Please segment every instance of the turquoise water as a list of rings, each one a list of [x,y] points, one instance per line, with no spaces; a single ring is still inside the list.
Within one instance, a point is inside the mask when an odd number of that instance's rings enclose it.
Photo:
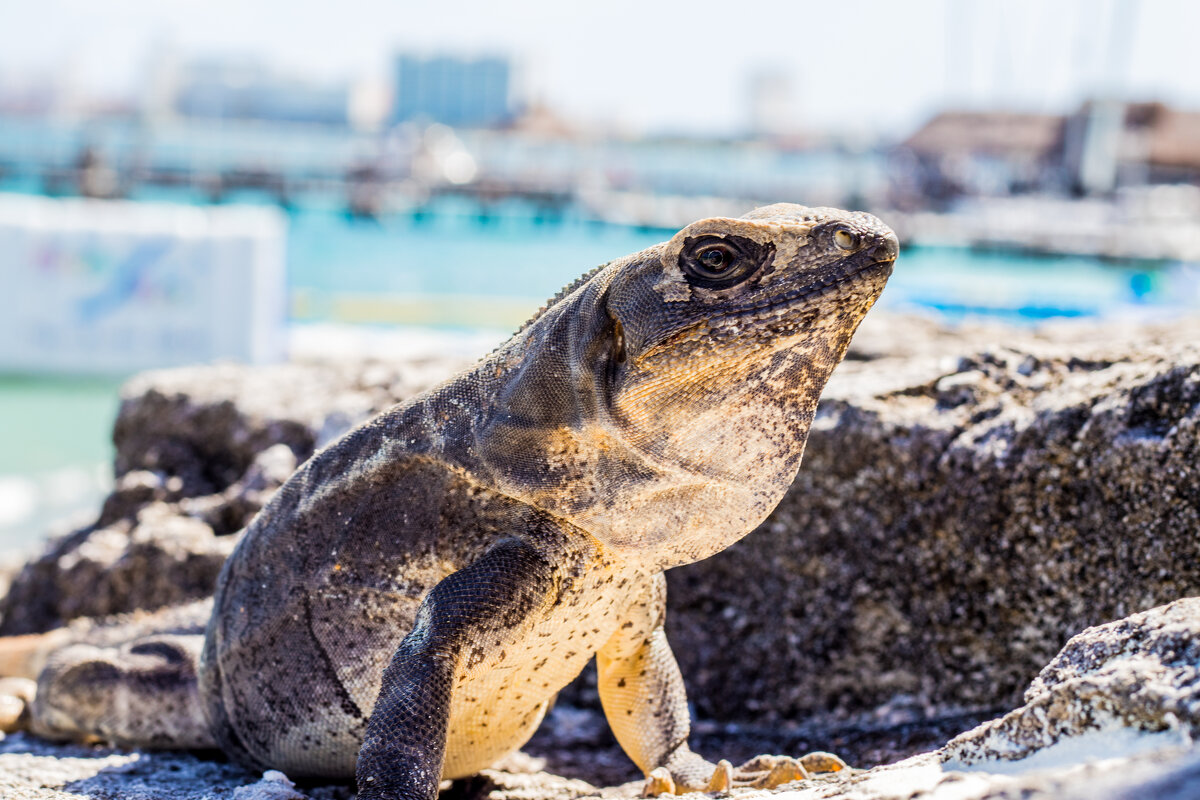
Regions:
[[[514,328],[545,299],[586,270],[613,258],[648,247],[664,238],[663,234],[568,219],[554,224],[539,224],[520,208],[506,209],[482,221],[470,206],[450,206],[425,219],[401,214],[381,221],[348,220],[335,211],[310,210],[292,213],[288,247],[288,283],[292,290],[292,315],[298,321],[423,324],[447,327]]]
[[[288,270],[291,316],[295,323],[328,322],[358,325],[418,325],[444,329],[513,330],[544,300],[588,268],[666,239],[670,231],[640,230],[591,222],[569,215],[555,222],[539,221],[533,210],[516,205],[496,208],[484,217],[470,204],[447,203],[424,215],[396,214],[377,222],[348,220],[340,211],[336,199],[317,200],[289,213]],[[918,309],[953,318],[979,313],[1026,323],[1049,317],[1158,312],[1200,307],[1196,266],[1102,262],[1087,258],[1039,258],[947,248],[907,248],[879,305],[896,309]],[[112,456],[110,436],[119,379],[9,377],[0,379],[0,552],[30,546],[63,512],[95,510],[109,480],[107,468]],[[249,195],[236,199],[265,203],[266,198]]]
[[[348,221],[334,210],[309,210],[292,213],[288,257],[293,316],[298,321],[334,321],[506,327],[517,325],[528,311],[591,266],[664,240],[671,231],[639,230],[568,218],[553,224],[538,223],[526,209],[511,206],[482,220],[470,205],[446,207],[427,219],[398,214],[381,222]],[[1181,266],[1108,262],[1086,257],[1039,257],[953,248],[906,248],[881,302],[884,307],[922,309],[953,317],[980,313],[1026,323],[1053,316],[1085,316],[1151,308],[1183,308],[1198,302],[1196,276]],[[489,310],[467,301],[484,297]]]
[[[82,464],[105,463],[111,456],[110,428],[118,407],[119,378],[95,378],[45,377],[0,375],[0,440],[5,445],[0,451],[0,474],[45,473]]]

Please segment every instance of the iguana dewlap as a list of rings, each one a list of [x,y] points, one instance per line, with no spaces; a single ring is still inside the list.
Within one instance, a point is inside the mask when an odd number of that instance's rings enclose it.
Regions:
[[[651,779],[650,791],[721,788],[733,780],[775,784],[804,774],[792,759],[759,759],[734,774],[691,753],[684,683],[664,634],[665,569],[716,554],[756,527],[778,503],[796,473],[821,390],[886,281],[899,248],[893,231],[869,214],[782,204],[688,225],[668,242],[601,266],[570,286],[510,340],[470,370],[362,425],[302,465],[254,520],[221,574],[206,634],[165,633],[102,646],[78,643],[50,658],[33,704],[33,728],[46,734],[162,746],[217,745],[241,761],[298,776],[357,777],[361,798],[434,798],[440,780],[471,775],[527,742],[555,694],[596,655],[603,708],[621,746]]]

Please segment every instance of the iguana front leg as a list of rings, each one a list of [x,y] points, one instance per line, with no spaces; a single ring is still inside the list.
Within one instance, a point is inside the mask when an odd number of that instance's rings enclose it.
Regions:
[[[772,787],[807,777],[809,771],[835,771],[846,766],[839,758],[825,753],[812,753],[798,760],[787,756],[758,756],[735,769],[724,759],[715,765],[690,750],[687,743],[690,727],[685,684],[665,635],[666,577],[660,573],[648,579],[640,598],[628,609],[627,618],[597,655],[599,690],[606,717],[623,750],[647,776],[646,794],[653,795],[691,791],[720,791],[736,786]]]
[[[623,750],[646,775],[665,767],[678,787],[705,788],[717,767],[690,751],[687,744],[690,729],[685,684],[663,630],[666,588],[664,575],[658,574],[647,579],[638,599],[626,612],[626,619],[597,654],[598,686],[603,707],[611,728]]]
[[[405,637],[384,673],[380,693],[370,717],[357,762],[356,773],[359,800],[434,800],[437,796],[445,755],[452,686],[463,665],[466,646],[502,629],[509,631],[526,624],[547,600],[553,580],[552,566],[535,548],[517,539],[504,539],[493,546],[482,558],[438,583],[423,600],[412,631]]]

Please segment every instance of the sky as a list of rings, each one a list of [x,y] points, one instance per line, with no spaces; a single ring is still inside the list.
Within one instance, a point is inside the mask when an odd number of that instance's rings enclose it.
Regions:
[[[290,73],[317,81],[387,79],[390,56],[398,51],[504,54],[516,59],[522,96],[548,105],[572,120],[623,129],[669,133],[737,133],[747,124],[749,76],[767,71],[788,76],[797,121],[813,131],[888,133],[915,125],[940,108],[997,106],[1032,111],[1061,111],[1098,92],[1165,101],[1200,109],[1200,3],[1189,0],[776,0],[670,3],[636,0],[577,2],[570,0],[319,0],[0,0],[0,82],[67,71],[86,87],[112,94],[133,91],[145,77],[153,48],[169,49],[184,58],[217,54],[253,55]]]

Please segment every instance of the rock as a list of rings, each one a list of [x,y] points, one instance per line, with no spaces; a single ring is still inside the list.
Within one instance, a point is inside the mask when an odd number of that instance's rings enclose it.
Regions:
[[[295,784],[283,773],[276,770],[267,770],[257,783],[236,788],[233,793],[233,800],[307,800],[306,795],[296,790]]]
[[[1038,670],[1075,631],[1200,591],[1200,337],[1195,323],[1129,333],[1088,326],[1052,338],[1016,329],[1002,336],[965,332],[962,342],[898,318],[869,319],[862,352],[842,365],[825,393],[798,478],[775,514],[743,541],[711,559],[669,572],[668,633],[700,715],[720,719],[794,720],[831,712],[849,716],[874,709],[898,719],[919,719],[960,710],[1009,708]]]
[[[1200,344],[1200,320],[1157,326],[1074,325],[1038,332],[989,324],[949,328],[918,318],[872,314],[825,394],[799,476],[777,512],[741,543],[709,560],[670,572],[669,632],[700,717],[774,725],[830,714],[897,724],[1005,708],[1070,635],[1089,626],[1200,591]],[[447,359],[397,364],[351,362],[298,364],[270,368],[204,367],[148,373],[127,385],[116,431],[118,480],[97,524],[51,544],[46,554],[21,571],[1,606],[0,634],[44,630],[82,614],[121,613],[199,598],[210,590],[222,552],[293,467],[353,424],[444,377],[464,363]],[[588,672],[562,699],[576,706],[596,703]]]
[[[946,746],[892,764],[822,775],[769,792],[736,789],[728,794],[740,800],[923,800],[1009,798],[1028,800],[1123,800],[1145,797],[1167,800],[1194,799],[1200,786],[1200,748],[1193,738],[1200,727],[1200,600],[1197,596],[1086,631],[1073,638],[1029,687],[1024,706],[952,739]],[[295,787],[280,773],[253,774],[222,761],[190,754],[140,752],[50,744],[19,734],[0,741],[0,796],[22,800],[133,798],[176,800],[210,797],[347,800],[351,792],[347,785]],[[597,780],[612,744],[597,740],[597,712],[575,709],[529,743],[530,755],[517,753],[476,777],[455,783],[441,795],[448,800],[565,800],[635,798],[641,781],[601,788]],[[725,744],[732,750],[747,744],[734,737]]]
[[[155,500],[136,511],[135,519],[121,519],[105,527],[86,529],[53,544],[46,555],[28,565],[17,575],[4,601],[4,634],[44,630],[54,624],[82,617],[99,617],[190,602],[210,595],[222,565],[236,543],[236,537],[219,537],[206,522],[180,514],[177,507]]]
[[[236,792],[288,788],[282,783],[269,787],[253,773],[223,760],[177,752],[127,751],[100,747],[53,744],[18,733],[0,741],[0,796],[7,800],[67,800],[73,798],[92,800],[211,800],[234,797]],[[312,800],[351,800],[354,791],[345,786],[305,787],[304,794]],[[283,794],[270,795],[259,793],[249,797],[289,797]]]
[[[1158,740],[1183,747],[1200,738],[1200,597],[1194,597],[1086,630],[1074,637],[1025,691],[1025,705],[952,740],[942,751],[945,762],[971,766],[987,761],[1027,759],[1072,737],[1088,736],[1097,748],[1110,739],[1113,747],[1124,748],[1125,740],[1150,739],[1143,734],[1157,734]]]
[[[0,605],[0,636],[43,631],[79,617],[129,613],[200,599],[210,595],[222,564],[236,542],[236,536],[290,474],[312,452],[379,411],[430,386],[466,364],[460,357],[400,364],[323,362],[248,369],[227,365],[148,372],[133,379],[122,389],[122,401],[113,436],[117,448],[115,485],[94,524],[49,543],[44,554],[16,572]]]

